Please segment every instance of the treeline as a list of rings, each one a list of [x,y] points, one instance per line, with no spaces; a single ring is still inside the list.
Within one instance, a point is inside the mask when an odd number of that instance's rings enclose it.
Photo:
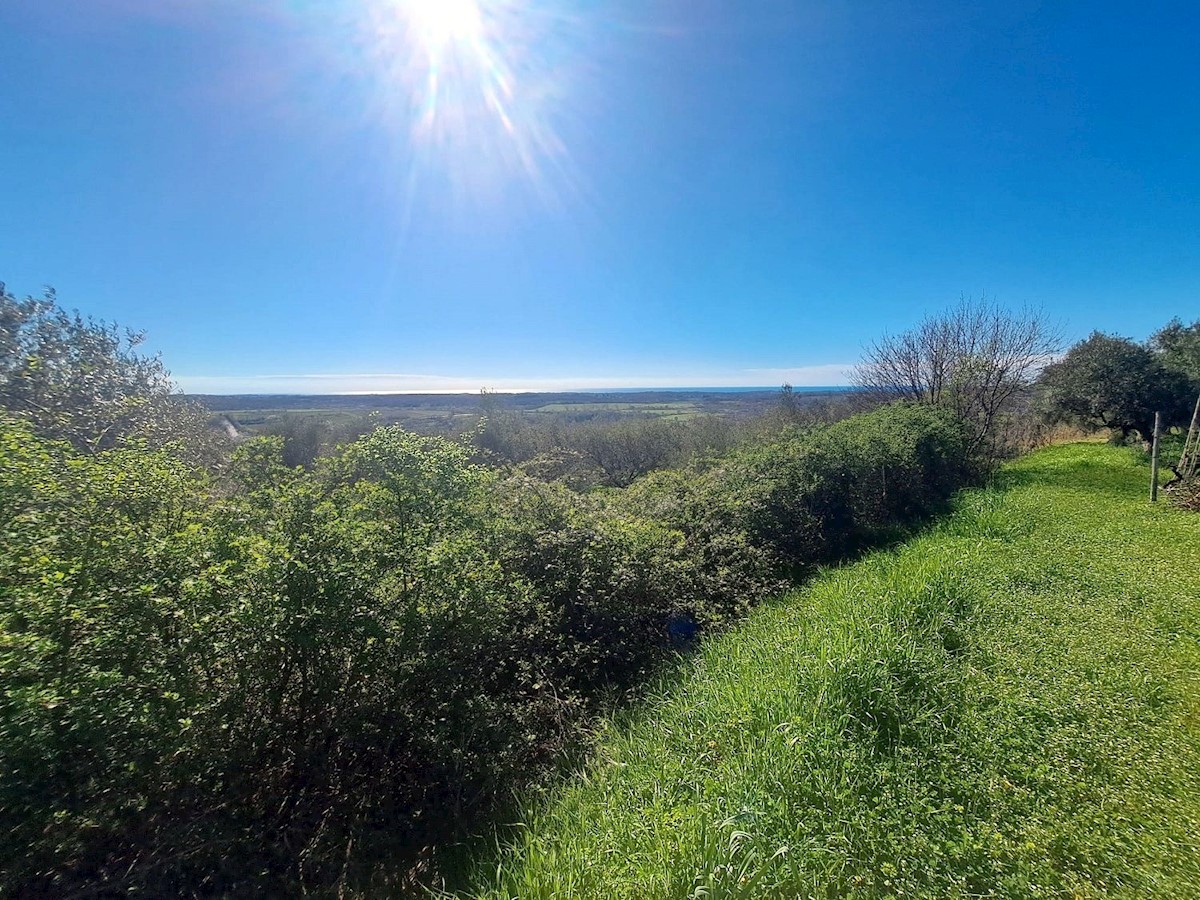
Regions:
[[[1200,320],[1187,325],[1176,317],[1142,342],[1097,331],[1062,352],[1059,335],[1039,311],[1008,312],[990,301],[966,299],[945,313],[930,316],[909,332],[885,336],[870,344],[853,376],[863,399],[878,404],[900,398],[949,410],[967,429],[969,452],[993,463],[1037,445],[1060,423],[1091,431],[1106,430],[1115,441],[1149,443],[1156,413],[1176,456],[1167,455],[1181,481],[1190,461],[1180,455],[1188,429],[1195,427],[1200,408]]]
[[[856,412],[853,397],[833,395],[799,399],[786,384],[773,407],[760,415],[735,417],[706,414],[679,418],[607,414],[583,422],[557,418],[534,420],[528,413],[487,392],[480,397],[480,421],[468,440],[483,452],[483,459],[493,464],[513,464],[540,480],[560,480],[581,491],[598,486],[623,487],[651,471],[685,466],[697,459],[716,456],[768,438],[786,427],[808,427],[836,422]]]
[[[685,465],[695,457],[723,453],[788,425],[807,426],[832,423],[861,409],[852,394],[795,395],[786,384],[772,403],[756,399],[753,415],[740,408],[737,415],[705,413],[670,416],[642,413],[626,404],[618,411],[595,409],[550,413],[529,411],[523,398],[482,392],[475,404],[474,417],[459,415],[456,420],[422,423],[421,433],[463,438],[480,451],[479,459],[493,465],[514,464],[541,480],[562,480],[579,490],[600,486],[624,486],[646,472]],[[382,424],[376,414],[290,414],[285,412],[245,432],[250,435],[272,434],[282,438],[285,464],[311,467],[317,459]]]

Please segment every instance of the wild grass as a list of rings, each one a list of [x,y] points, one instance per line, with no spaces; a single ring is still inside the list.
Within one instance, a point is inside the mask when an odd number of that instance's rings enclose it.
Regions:
[[[1127,449],[1078,444],[1044,450],[1009,466],[995,487],[963,494],[952,517],[912,542],[824,573],[802,590],[760,607],[743,626],[710,641],[648,702],[606,725],[590,763],[573,781],[529,807],[513,841],[477,865],[463,894],[489,898],[874,897],[1198,897],[1200,888],[1200,516],[1147,502],[1147,472]]]

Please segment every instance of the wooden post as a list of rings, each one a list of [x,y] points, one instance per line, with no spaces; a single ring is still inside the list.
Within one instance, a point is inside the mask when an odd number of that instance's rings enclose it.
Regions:
[[[1159,445],[1161,429],[1161,413],[1155,412],[1151,457],[1151,485],[1150,498],[1151,502],[1156,502],[1158,498]]]

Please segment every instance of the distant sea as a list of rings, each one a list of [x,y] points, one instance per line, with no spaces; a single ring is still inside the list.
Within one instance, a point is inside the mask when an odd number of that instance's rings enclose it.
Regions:
[[[679,393],[750,393],[777,392],[781,390],[781,385],[733,387],[669,387],[647,388],[638,387],[605,389],[599,388],[571,391],[563,391],[560,393],[647,393],[656,392]],[[854,386],[842,385],[840,386],[793,386],[793,393],[833,393],[850,392],[856,390]]]

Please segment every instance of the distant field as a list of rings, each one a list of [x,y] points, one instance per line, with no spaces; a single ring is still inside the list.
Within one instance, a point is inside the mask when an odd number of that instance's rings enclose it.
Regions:
[[[311,419],[328,423],[347,422],[373,414],[382,424],[399,424],[417,431],[455,432],[470,427],[482,412],[481,397],[476,394],[399,394],[383,395],[194,395],[213,412],[227,417],[238,430],[256,430],[286,419]],[[679,420],[700,416],[747,417],[762,413],[779,402],[779,391],[662,391],[591,393],[532,393],[488,395],[488,401],[502,409],[517,411],[535,420],[555,419],[572,422],[633,417],[648,417]],[[798,404],[832,403],[845,396],[844,389],[803,389],[794,395]]]
[[[231,410],[214,409],[215,412],[228,417],[240,428],[255,428],[283,419],[313,420],[328,423],[361,419],[375,413],[384,424],[432,422],[444,423],[452,421],[468,422],[473,420],[478,414],[445,410],[419,408],[408,410],[389,409],[379,410],[363,410],[328,408],[321,409],[303,408],[263,408]]]
[[[572,412],[595,412],[600,411],[652,415],[673,415],[690,412],[697,413],[704,411],[702,405],[694,402],[681,401],[676,403],[598,402],[561,403],[552,403],[537,407],[532,411],[549,413]]]
[[[763,606],[742,626],[707,643],[653,699],[607,725],[589,765],[569,784],[530,807],[510,848],[481,862],[472,894],[492,898],[1023,897],[1200,897],[1200,516],[1146,502],[1148,472],[1125,450],[1093,444],[1052,448],[1010,465],[997,488],[966,493],[950,519],[905,545],[828,572],[803,590]]]
[[[720,406],[691,401],[680,401],[674,403],[640,402],[606,402],[552,403],[529,410],[530,415],[539,418],[553,417],[563,419],[578,420],[601,415],[606,418],[645,417],[671,421],[680,421],[706,415],[750,414],[759,407],[734,408],[730,403]]]

